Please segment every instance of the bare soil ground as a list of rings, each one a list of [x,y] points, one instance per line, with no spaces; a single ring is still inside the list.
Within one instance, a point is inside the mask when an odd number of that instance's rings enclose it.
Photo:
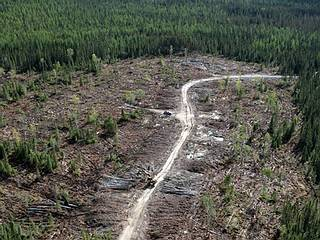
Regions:
[[[239,100],[235,90],[235,82],[231,82],[227,90],[220,90],[224,81],[196,85],[191,94],[197,111],[197,126],[171,172],[148,208],[149,215],[148,232],[148,239],[277,239],[279,235],[280,217],[282,208],[286,201],[305,197],[310,193],[310,189],[298,164],[294,150],[297,141],[296,136],[288,143],[275,150],[270,148],[265,156],[263,152],[266,132],[271,118],[271,114],[266,105],[267,99],[265,94],[257,94],[256,82],[242,82],[245,92],[244,96]],[[269,91],[275,91],[280,101],[280,120],[291,119],[297,112],[291,101],[292,85],[283,87],[283,82],[265,81]],[[236,141],[240,136],[238,123],[245,129],[245,141],[251,137],[251,142],[242,146],[249,146],[248,150],[243,149],[237,150]],[[259,126],[258,131],[253,131],[253,127],[256,122]],[[207,102],[202,101],[206,96],[210,96]]]
[[[17,175],[0,181],[0,224],[8,221],[11,217],[25,223],[32,222],[46,225],[52,215],[54,223],[48,231],[42,235],[41,239],[80,239],[81,231],[100,232],[111,230],[116,237],[124,226],[130,210],[141,192],[150,184],[150,180],[160,169],[167,158],[180,131],[180,125],[176,118],[145,110],[149,108],[174,111],[180,102],[180,88],[186,81],[217,75],[256,73],[271,73],[277,71],[256,65],[207,56],[192,55],[187,59],[178,56],[171,59],[149,58],[122,61],[109,65],[105,65],[98,76],[81,72],[73,73],[71,85],[43,83],[41,91],[49,97],[43,102],[36,101],[38,92],[30,91],[26,96],[14,103],[1,104],[0,110],[6,121],[6,125],[0,129],[0,140],[36,138],[44,142],[58,129],[60,137],[60,149],[62,153],[57,168],[53,173],[39,176],[35,171],[17,165]],[[278,235],[280,211],[286,199],[301,198],[308,194],[309,189],[303,178],[294,153],[296,137],[276,151],[271,149],[267,159],[261,157],[262,141],[271,117],[266,105],[266,92],[257,97],[256,82],[242,82],[246,92],[240,100],[236,97],[234,82],[230,82],[228,89],[223,91],[219,82],[197,85],[190,93],[195,109],[198,124],[169,175],[153,196],[147,209],[145,228],[140,230],[142,239],[272,239]],[[137,118],[119,124],[119,133],[117,139],[103,137],[103,129],[97,128],[97,143],[87,145],[69,142],[66,124],[71,114],[77,112],[79,116],[78,125],[82,128],[88,127],[86,120],[93,108],[102,122],[110,114],[116,119],[120,119],[122,110],[128,113],[133,110],[127,102],[141,109]],[[292,86],[281,87],[279,83],[267,82],[268,87],[277,93],[281,104],[281,119],[290,119],[297,111],[291,102]],[[235,122],[241,122],[249,136],[253,135],[250,153],[236,157],[234,150],[234,139],[238,129]],[[36,75],[8,74],[1,77],[0,85],[10,78],[26,83],[40,77]],[[62,192],[69,193],[69,204],[57,203],[57,195]],[[212,215],[204,205],[205,198],[213,200]],[[129,94],[138,91],[144,93],[133,102]],[[74,174],[70,164],[73,160],[77,165],[80,174]],[[252,133],[253,123],[259,122],[259,131]],[[226,176],[230,176],[230,185],[222,186]],[[117,160],[108,161],[110,154],[116,154]]]

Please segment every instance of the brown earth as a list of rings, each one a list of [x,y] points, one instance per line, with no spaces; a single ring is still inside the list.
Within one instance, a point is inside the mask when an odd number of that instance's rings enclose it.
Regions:
[[[7,123],[0,131],[1,139],[29,139],[33,137],[44,143],[59,128],[61,154],[58,167],[53,173],[39,176],[35,171],[17,165],[17,175],[0,181],[0,224],[8,221],[11,217],[26,224],[31,221],[45,226],[51,214],[55,223],[42,235],[41,239],[80,239],[81,231],[100,232],[111,230],[114,236],[118,235],[125,224],[129,212],[139,195],[150,183],[150,179],[160,170],[180,132],[180,124],[176,119],[146,110],[146,108],[160,109],[172,111],[177,108],[180,100],[180,88],[186,81],[217,75],[256,73],[271,73],[275,70],[256,65],[207,56],[191,55],[188,60],[178,56],[171,59],[149,58],[122,61],[109,65],[105,65],[98,76],[81,72],[73,73],[71,86],[43,83],[40,91],[30,92],[20,100],[14,103],[0,105],[1,112]],[[234,82],[230,82],[229,88],[224,92],[219,81],[195,86],[189,94],[196,110],[197,125],[168,176],[153,196],[147,208],[147,215],[142,232],[145,239],[273,239],[278,233],[280,210],[287,199],[303,198],[308,193],[309,189],[297,164],[297,157],[294,153],[294,147],[297,140],[296,136],[287,144],[276,150],[271,149],[268,158],[261,157],[262,141],[272,115],[266,106],[266,93],[260,94],[258,100],[255,82],[242,82],[246,92],[240,100],[236,96]],[[92,109],[99,114],[100,122],[110,115],[117,119],[121,118],[121,111],[134,111],[128,104],[127,91],[140,90],[145,94],[133,103],[140,109],[138,118],[119,124],[118,139],[103,137],[103,129],[97,127],[97,143],[87,145],[69,143],[66,125],[69,115],[78,111],[80,127],[88,127],[86,120]],[[289,119],[298,112],[291,102],[292,85],[284,87],[279,83],[267,82],[268,87],[276,91],[281,103],[281,119]],[[253,136],[250,152],[244,156],[235,156],[233,141],[238,130],[234,121],[241,122],[249,136]],[[1,77],[0,85],[10,78],[27,83],[41,77],[35,74],[25,75],[8,74]],[[203,205],[205,197],[213,199],[213,215],[209,218]],[[70,200],[68,204],[61,203],[57,205],[59,192],[67,192]],[[231,180],[227,196],[222,183],[228,174]],[[48,99],[44,102],[36,101],[36,95],[40,92],[47,93]],[[79,177],[73,173],[70,164],[74,160],[80,171]],[[106,161],[112,152],[118,155],[117,161]],[[254,121],[259,122],[259,131],[251,133]],[[215,137],[223,138],[222,142],[216,141]],[[239,116],[235,119],[235,108]]]

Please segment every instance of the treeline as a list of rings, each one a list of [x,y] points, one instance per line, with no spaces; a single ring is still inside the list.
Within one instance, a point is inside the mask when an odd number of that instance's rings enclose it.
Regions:
[[[188,0],[184,1],[170,0],[163,1],[157,0],[112,0],[108,1],[66,0],[49,1],[41,0],[16,1],[0,0],[0,66],[6,69],[16,69],[22,71],[42,68],[40,61],[44,60],[45,68],[51,68],[55,62],[65,63],[69,61],[67,49],[74,49],[73,62],[80,68],[87,67],[93,53],[106,61],[112,61],[119,58],[137,57],[148,54],[155,55],[168,53],[171,45],[178,51],[184,48],[200,51],[206,53],[220,54],[240,60],[258,62],[282,66],[283,71],[290,73],[300,71],[308,59],[320,59],[320,33],[316,31],[320,23],[320,3],[315,1],[249,0]]]
[[[307,163],[308,170],[309,176],[311,176],[313,180],[316,184],[320,184],[320,72],[320,68],[317,69],[313,67],[305,70],[301,75],[297,86],[298,92],[298,101],[303,112],[304,118],[304,122],[303,127],[301,133],[299,146],[302,151],[302,163]]]

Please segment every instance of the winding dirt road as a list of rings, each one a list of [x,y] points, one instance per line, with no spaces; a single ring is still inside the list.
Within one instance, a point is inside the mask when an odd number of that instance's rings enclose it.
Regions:
[[[226,75],[211,77],[211,78],[195,80],[189,82],[184,85],[181,90],[181,103],[179,111],[176,117],[181,121],[183,129],[179,138],[176,142],[172,151],[161,170],[154,178],[153,180],[155,183],[153,187],[145,190],[137,201],[132,210],[126,223],[125,227],[123,231],[120,235],[119,240],[125,240],[136,239],[139,225],[143,222],[143,217],[145,208],[149,200],[153,193],[157,188],[160,183],[164,180],[171,168],[174,162],[177,157],[180,150],[190,134],[195,124],[195,120],[193,112],[192,105],[189,101],[188,94],[188,90],[194,85],[202,83],[211,81],[215,81],[227,78],[231,80],[239,79],[246,80],[250,80],[259,78],[272,79],[280,79],[284,76],[274,75],[260,75],[250,74],[248,75],[240,75],[224,76]]]

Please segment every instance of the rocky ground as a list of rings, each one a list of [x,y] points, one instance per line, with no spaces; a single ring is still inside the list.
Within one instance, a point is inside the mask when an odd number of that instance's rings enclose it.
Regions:
[[[180,122],[173,117],[163,114],[164,110],[172,112],[179,106],[181,85],[190,80],[219,75],[254,73],[274,73],[277,69],[268,69],[261,66],[209,56],[193,55],[187,58],[178,56],[171,58],[147,58],[121,61],[104,66],[98,75],[81,72],[72,72],[72,83],[67,85],[54,80],[54,73],[50,73],[50,83],[44,81],[37,90],[30,91],[17,102],[0,104],[1,115],[6,121],[0,129],[1,141],[36,138],[43,146],[53,134],[59,133],[59,160],[57,169],[48,174],[42,174],[18,164],[14,166],[17,170],[14,176],[2,179],[0,183],[0,224],[14,218],[25,226],[32,222],[46,229],[37,235],[42,239],[79,239],[83,230],[98,233],[110,231],[115,238],[125,225],[130,210],[141,192],[150,186],[150,179],[157,174],[166,160],[181,130]],[[265,137],[271,117],[271,112],[267,105],[268,93],[274,90],[280,103],[280,120],[289,119],[298,114],[292,102],[293,83],[264,81],[269,91],[259,92],[257,88],[258,80],[251,82],[242,81],[243,96],[237,96],[236,83],[215,82],[197,85],[189,93],[195,108],[197,124],[168,176],[154,194],[147,208],[144,226],[140,231],[143,239],[272,239],[277,237],[281,208],[287,199],[303,198],[308,193],[309,189],[297,164],[294,147],[297,140],[295,136],[286,144],[277,149],[267,148]],[[70,143],[67,124],[71,115],[77,115],[77,127],[95,129],[96,140],[94,144]],[[105,137],[100,125],[109,115],[119,122],[117,137]],[[0,85],[11,79],[28,84],[42,75],[9,73],[1,76]],[[88,122],[88,117],[96,115],[98,123],[94,128]],[[123,113],[132,117],[123,121]],[[257,122],[258,129],[252,130]],[[147,109],[161,109],[156,112]]]

